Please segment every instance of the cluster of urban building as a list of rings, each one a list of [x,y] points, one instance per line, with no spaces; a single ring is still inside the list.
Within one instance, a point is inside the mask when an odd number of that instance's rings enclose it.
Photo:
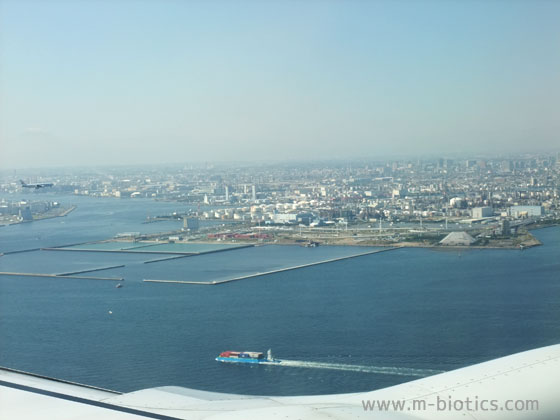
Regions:
[[[558,220],[560,216],[559,188],[560,178],[560,153],[490,158],[441,158],[414,160],[291,163],[283,164],[227,164],[163,167],[135,167],[88,170],[47,178],[55,183],[51,191],[100,197],[147,198],[184,203],[191,218],[227,220],[261,226],[295,225],[322,227],[358,224],[382,225],[411,223],[421,227],[435,222],[447,229],[447,223],[483,224],[489,221],[502,222],[500,228],[504,233],[521,218]],[[5,192],[17,192],[20,187],[15,175],[6,177],[0,187]]]
[[[10,224],[24,222],[29,222],[35,219],[51,216],[53,217],[66,210],[62,208],[59,202],[53,201],[40,201],[18,200],[13,201],[4,199],[0,200],[0,224]]]

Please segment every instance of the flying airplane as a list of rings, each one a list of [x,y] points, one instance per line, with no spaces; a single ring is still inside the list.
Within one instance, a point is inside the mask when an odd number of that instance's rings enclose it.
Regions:
[[[377,419],[384,420],[560,420],[560,344],[520,353],[378,390],[348,394],[279,397],[251,396],[200,391],[176,386],[165,386],[124,393],[63,381],[0,367],[0,419],[55,419],[60,420],[83,419],[151,419],[174,420],[181,419],[204,420],[266,420],[270,419],[333,420]]]
[[[32,188],[36,189],[48,187],[51,187],[55,184],[51,183],[26,183],[22,180],[20,180],[20,182],[23,188]]]

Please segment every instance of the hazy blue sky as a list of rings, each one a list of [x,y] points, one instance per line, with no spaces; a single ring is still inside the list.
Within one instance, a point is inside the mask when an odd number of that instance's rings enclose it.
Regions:
[[[50,1],[0,0],[1,165],[7,167],[219,160],[238,160],[382,156],[387,154],[504,151],[555,148],[560,147],[560,1],[270,1],[168,1],[164,0]]]

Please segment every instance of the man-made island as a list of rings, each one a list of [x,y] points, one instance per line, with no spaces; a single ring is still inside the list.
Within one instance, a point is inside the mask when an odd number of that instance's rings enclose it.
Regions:
[[[58,217],[64,217],[74,210],[77,206],[64,206],[60,203],[56,201],[32,201],[23,200],[19,201],[0,201],[0,225],[7,225],[30,222],[40,220]]]

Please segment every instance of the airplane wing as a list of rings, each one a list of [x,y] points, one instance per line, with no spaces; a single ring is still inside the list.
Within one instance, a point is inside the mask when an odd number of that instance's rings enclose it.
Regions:
[[[275,397],[248,396],[207,392],[172,386],[153,388],[123,394],[6,369],[0,369],[0,418],[13,419],[147,419],[232,420],[295,419],[325,419],[440,420],[560,420],[560,345],[553,345],[505,357],[383,389],[370,392],[316,396]]]

